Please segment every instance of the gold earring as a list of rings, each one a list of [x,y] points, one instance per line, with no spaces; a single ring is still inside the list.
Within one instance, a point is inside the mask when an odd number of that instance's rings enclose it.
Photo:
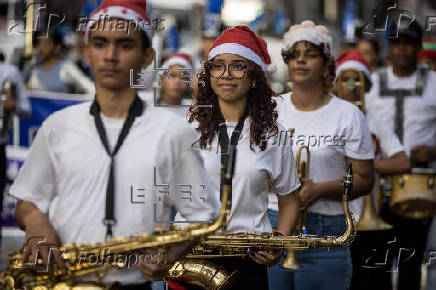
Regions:
[[[254,81],[252,84],[252,88],[256,88],[256,83]]]

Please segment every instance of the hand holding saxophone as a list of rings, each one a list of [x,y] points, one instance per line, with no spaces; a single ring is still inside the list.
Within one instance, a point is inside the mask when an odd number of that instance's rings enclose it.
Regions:
[[[148,281],[158,281],[163,280],[164,277],[168,275],[168,271],[181,256],[188,250],[192,247],[192,243],[188,242],[180,245],[173,246],[165,253],[161,255],[154,256],[148,261],[140,260],[137,266],[141,271],[147,280]]]
[[[29,209],[27,214],[23,220],[26,233],[26,243],[24,249],[22,264],[27,266],[36,267],[38,256],[42,258],[44,266],[50,275],[53,274],[53,263],[57,264],[58,268],[64,275],[66,272],[66,268],[63,259],[59,250],[59,246],[60,244],[58,236],[53,227],[50,223],[47,216],[38,210],[36,208],[33,204],[26,202],[21,202],[19,205],[20,209],[25,207]],[[30,210],[33,206],[37,210]]]
[[[283,250],[279,250],[272,252],[260,251],[250,255],[251,259],[258,264],[261,264],[266,266],[269,267],[273,266],[279,263],[282,255],[283,254]]]

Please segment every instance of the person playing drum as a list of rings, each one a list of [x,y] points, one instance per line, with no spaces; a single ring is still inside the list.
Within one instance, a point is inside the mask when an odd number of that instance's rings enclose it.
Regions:
[[[378,70],[372,74],[372,81],[373,85],[366,99],[366,105],[367,112],[377,115],[384,122],[393,129],[405,148],[405,152],[411,158],[412,168],[421,167],[436,169],[436,73],[423,66],[419,66],[417,57],[421,48],[422,30],[418,22],[399,17],[399,21],[391,21],[388,26],[388,51],[392,65]],[[402,248],[414,253],[409,259],[400,260],[398,264],[398,289],[416,290],[420,289],[421,275],[421,267],[426,242],[430,219],[412,219],[392,213],[388,206],[384,206],[381,211],[382,217],[394,226],[395,236],[395,249],[390,249],[397,252]]]

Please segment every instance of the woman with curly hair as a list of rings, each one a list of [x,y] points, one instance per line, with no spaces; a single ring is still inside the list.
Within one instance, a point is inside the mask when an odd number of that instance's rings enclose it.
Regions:
[[[239,232],[260,233],[273,231],[268,216],[268,192],[274,192],[277,196],[280,210],[277,231],[284,235],[289,235],[295,226],[298,209],[298,201],[294,193],[300,185],[294,164],[292,150],[288,140],[281,136],[287,131],[277,123],[276,103],[272,98],[274,94],[268,84],[266,72],[270,65],[270,59],[265,41],[246,26],[236,26],[225,31],[214,43],[209,52],[208,60],[204,66],[204,73],[200,74],[198,104],[211,106],[190,108],[189,121],[193,122],[199,133],[199,139],[195,144],[200,151],[206,169],[218,194],[220,187],[220,164],[226,159],[229,143],[236,146],[237,151],[232,186],[232,208],[227,227],[227,232]],[[261,251],[251,254],[251,259],[246,260],[235,258],[220,258],[213,261],[230,271],[237,270],[241,273],[234,289],[267,289],[267,266],[272,266],[280,260],[281,252],[271,253]]]
[[[302,186],[299,192],[300,210],[304,211],[306,229],[309,234],[340,236],[345,230],[345,219],[341,202],[342,194],[341,181],[348,163],[353,165],[354,185],[351,200],[371,192],[373,181],[372,160],[374,156],[370,132],[362,114],[356,106],[338,98],[330,93],[335,74],[334,60],[331,55],[332,40],[326,27],[316,25],[311,21],[305,21],[298,25],[292,26],[284,37],[285,47],[282,51],[283,58],[288,67],[288,71],[293,87],[293,91],[276,98],[279,122],[288,128],[294,128],[293,145],[294,153],[302,144],[310,147],[309,179],[301,180]],[[331,290],[348,289],[350,285],[352,269],[349,247],[328,249],[324,248],[306,251],[297,251],[297,258],[304,270],[295,272],[294,288],[299,290],[304,289]],[[269,272],[270,289],[289,289],[292,282],[292,272],[287,272],[272,268]],[[274,217],[278,208],[275,196],[270,195],[270,217]]]

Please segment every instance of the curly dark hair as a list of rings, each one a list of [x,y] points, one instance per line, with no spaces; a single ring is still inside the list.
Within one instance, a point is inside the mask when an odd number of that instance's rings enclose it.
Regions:
[[[325,77],[323,77],[323,90],[325,94],[327,94],[331,92],[333,87],[333,81],[335,80],[336,76],[336,67],[334,59],[331,55],[326,54],[324,51],[324,44],[316,45],[310,42],[306,41],[301,41],[303,42],[308,46],[317,50],[320,54],[324,61],[324,64],[327,65],[329,74]],[[281,53],[283,59],[286,64],[288,64],[290,56],[292,52],[295,47],[295,44],[288,50],[283,49]]]
[[[248,94],[246,113],[251,122],[250,129],[250,149],[254,151],[253,145],[258,146],[263,152],[266,148],[266,142],[267,138],[277,135],[278,133],[276,102],[272,97],[277,95],[270,87],[265,74],[258,65],[249,60],[250,64],[248,68],[247,75],[250,80],[255,80],[255,88],[251,87]],[[201,134],[199,141],[200,148],[204,149],[211,144],[215,136],[219,120],[219,109],[218,97],[212,89],[210,81],[210,75],[208,68],[210,61],[204,63],[204,71],[199,76],[199,90],[198,97],[193,103],[197,105],[211,105],[211,107],[191,107],[189,111],[189,122],[197,121],[199,125],[197,129]]]

